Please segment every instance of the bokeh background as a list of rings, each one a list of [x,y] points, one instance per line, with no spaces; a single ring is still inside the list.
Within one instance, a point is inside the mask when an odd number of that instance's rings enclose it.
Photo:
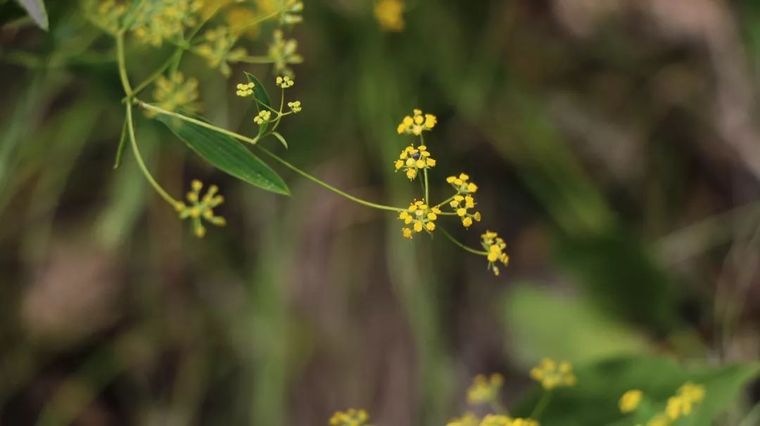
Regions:
[[[4,23],[0,34],[0,424],[322,425],[333,411],[351,406],[368,408],[376,425],[440,425],[464,409],[464,391],[474,374],[500,371],[506,378],[504,402],[514,405],[531,391],[527,370],[543,356],[572,360],[579,368],[613,357],[659,356],[716,366],[760,360],[760,202],[760,121],[757,116],[760,50],[760,3],[753,0],[408,0],[403,32],[383,32],[368,0],[307,1],[303,21],[293,32],[305,61],[294,68],[304,112],[283,125],[291,149],[271,146],[292,162],[347,191],[380,202],[405,205],[417,189],[391,167],[406,140],[394,133],[397,122],[415,106],[437,115],[440,123],[426,139],[439,162],[432,175],[433,192],[446,194],[445,176],[466,170],[478,184],[484,224],[456,236],[474,246],[486,227],[505,237],[512,264],[496,279],[486,269],[484,259],[464,253],[441,237],[404,240],[396,217],[355,205],[279,168],[293,191],[289,198],[260,191],[210,168],[161,125],[139,115],[137,134],[153,171],[173,194],[182,194],[194,177],[220,186],[227,200],[220,210],[229,223],[198,240],[144,181],[128,151],[119,170],[111,169],[123,119],[122,95],[109,41],[84,19],[76,1],[49,1],[50,32],[39,31],[10,1],[0,2]],[[243,70],[272,79],[267,67],[239,66],[229,81],[190,57],[182,69],[200,79],[204,112],[214,123],[251,133],[250,110],[233,92]],[[749,409],[759,400],[757,385],[739,392],[717,424],[760,424]],[[132,48],[131,75],[146,76],[168,51]]]

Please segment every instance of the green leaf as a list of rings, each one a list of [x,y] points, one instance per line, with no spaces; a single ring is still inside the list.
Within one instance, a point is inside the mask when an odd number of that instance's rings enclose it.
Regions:
[[[664,410],[668,398],[673,395],[682,384],[688,381],[705,386],[705,399],[695,407],[694,411],[679,424],[694,426],[708,426],[737,400],[744,386],[760,373],[760,363],[737,364],[720,367],[712,367],[704,365],[682,365],[669,358],[647,357],[617,358],[583,366],[576,366],[577,386],[570,388],[562,388],[555,391],[553,398],[541,417],[541,424],[556,426],[621,425],[634,425],[633,418],[620,414],[617,405],[619,397],[626,391],[632,389],[642,389],[646,399],[641,408],[645,413],[640,413],[642,418],[638,423],[645,423],[653,414]],[[519,415],[528,415],[538,400],[538,392],[534,392],[525,402],[516,408],[515,413]]]
[[[257,111],[268,110],[272,109],[270,98],[263,84],[252,74],[245,72],[244,73],[249,82],[253,83],[254,85],[253,93],[256,100]],[[258,136],[261,137],[268,130],[270,123],[266,122],[258,126]]]
[[[273,136],[287,149],[288,149],[288,144],[286,140],[283,135],[282,135],[278,132],[274,131],[270,134]]]
[[[38,26],[43,30],[47,31],[49,27],[48,17],[45,6],[43,0],[17,0],[21,6]]]
[[[159,121],[163,122],[175,135],[186,143],[193,151],[217,168],[252,185],[268,191],[286,195],[290,194],[287,186],[279,175],[266,164],[238,142],[229,136],[205,127],[176,118],[162,115],[158,117]]]

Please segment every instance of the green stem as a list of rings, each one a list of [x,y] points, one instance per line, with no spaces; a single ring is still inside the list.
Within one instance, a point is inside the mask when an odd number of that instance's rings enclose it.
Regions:
[[[551,399],[552,395],[552,391],[544,391],[541,397],[533,411],[530,416],[530,418],[538,420],[549,403]]]
[[[247,56],[237,60],[240,62],[251,64],[269,64],[275,62],[268,56]]]
[[[439,227],[440,231],[442,232],[444,236],[457,246],[466,251],[473,254],[480,256],[486,256],[489,254],[484,251],[480,251],[467,246],[459,241],[448,232],[443,227]]]
[[[429,204],[429,193],[428,174],[428,170],[426,167],[424,170],[423,168],[424,182],[424,188],[425,202]]]

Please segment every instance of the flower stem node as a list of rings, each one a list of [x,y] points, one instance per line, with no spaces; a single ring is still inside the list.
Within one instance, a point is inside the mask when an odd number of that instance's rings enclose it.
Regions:
[[[204,188],[202,182],[198,180],[193,180],[191,184],[191,190],[186,194],[187,204],[180,201],[175,204],[175,208],[179,215],[180,219],[190,219],[192,223],[194,232],[197,237],[203,237],[206,233],[206,229],[203,223],[207,222],[217,226],[223,226],[227,223],[224,218],[214,214],[213,209],[223,203],[224,199],[223,196],[218,194],[218,187],[212,184],[201,198],[201,190]]]

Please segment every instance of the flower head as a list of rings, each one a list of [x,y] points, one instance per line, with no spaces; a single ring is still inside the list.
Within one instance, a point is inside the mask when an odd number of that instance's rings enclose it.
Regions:
[[[368,426],[369,416],[365,410],[361,409],[357,410],[352,408],[345,411],[339,411],[333,414],[329,422],[329,426]]]
[[[253,119],[253,120],[256,124],[260,126],[265,123],[270,121],[271,115],[271,111],[267,110],[261,110]]]
[[[405,227],[402,227],[402,233],[404,237],[409,239],[413,238],[414,233],[419,233],[425,231],[429,233],[434,231],[436,227],[435,222],[442,211],[436,207],[430,207],[423,201],[416,200],[405,210],[399,212],[399,219],[404,222]]]
[[[629,413],[637,409],[642,399],[643,395],[642,391],[637,389],[627,390],[620,398],[619,401],[619,408],[622,413]]]
[[[530,377],[541,383],[542,387],[547,390],[551,390],[558,387],[574,386],[576,382],[576,378],[572,370],[572,366],[569,362],[563,361],[558,363],[552,359],[544,358],[539,365],[533,368],[530,372]]]
[[[246,49],[242,47],[235,47],[239,36],[231,32],[227,26],[220,26],[216,28],[207,30],[203,35],[203,42],[193,51],[200,56],[205,58],[209,66],[214,69],[219,69],[224,76],[229,76],[231,72],[230,64],[239,62],[248,55]]]
[[[431,114],[425,114],[419,109],[413,109],[413,116],[405,116],[401,122],[397,127],[397,134],[411,134],[419,137],[423,131],[429,131],[433,129],[437,122],[436,116]]]
[[[287,105],[293,113],[297,113],[301,111],[302,109],[301,102],[299,101],[291,101],[293,102],[288,102]]]
[[[417,147],[410,145],[405,148],[400,154],[399,159],[394,162],[396,171],[401,170],[405,171],[407,177],[411,180],[415,179],[419,171],[431,168],[436,165],[436,160],[430,157],[430,153],[425,145],[421,145]]]
[[[275,81],[277,86],[281,87],[283,89],[289,88],[293,86],[294,84],[294,80],[290,77],[286,75],[284,76],[277,76]]]
[[[473,220],[479,222],[481,219],[481,214],[477,211],[472,211],[475,207],[474,197],[471,194],[463,195],[456,194],[453,198],[449,205],[454,209],[456,214],[461,220],[464,227],[468,228],[473,224]]]
[[[676,420],[681,417],[691,414],[694,405],[700,403],[704,399],[705,391],[704,386],[687,382],[680,387],[675,395],[669,398],[666,405],[665,414],[672,420]]]
[[[285,39],[282,30],[276,30],[273,34],[273,39],[269,45],[268,54],[274,65],[275,72],[285,75],[292,75],[292,71],[288,65],[301,63],[304,59],[297,52],[298,42],[294,39]]]
[[[236,95],[242,97],[247,97],[252,95],[253,94],[253,90],[255,87],[255,83],[251,82],[247,82],[249,83],[238,83],[236,87]]]
[[[304,4],[299,0],[286,0],[282,6],[282,13],[280,16],[280,23],[288,25],[300,23],[303,19],[301,13],[304,8]]]
[[[139,3],[131,29],[138,40],[156,47],[160,47],[164,40],[174,38],[182,34],[185,29],[196,24],[196,16],[203,4],[203,0],[145,0]]]
[[[503,239],[499,237],[497,233],[489,231],[486,231],[481,237],[481,242],[483,247],[487,253],[488,267],[497,277],[500,273],[500,270],[496,263],[500,263],[506,266],[509,261],[509,256],[505,253],[506,245]]]
[[[227,223],[223,217],[215,215],[213,209],[223,203],[224,199],[222,195],[217,195],[218,187],[212,184],[201,198],[201,192],[203,185],[201,181],[197,180],[193,180],[191,184],[191,191],[187,193],[186,197],[188,204],[180,201],[174,206],[179,214],[180,219],[191,219],[196,237],[203,237],[206,232],[203,222],[207,222],[217,226],[223,226]]]
[[[379,0],[374,7],[374,15],[382,30],[390,32],[399,32],[403,30],[405,25],[403,14],[405,7],[403,0]]]
[[[181,109],[192,114],[201,110],[198,101],[199,96],[198,91],[198,81],[194,78],[185,78],[181,72],[176,72],[167,77],[161,76],[156,80],[153,95],[156,104],[162,108],[171,111],[175,111]],[[145,112],[150,116],[155,115],[152,111]]]
[[[503,384],[503,377],[499,374],[493,374],[488,377],[481,375],[476,376],[467,391],[467,400],[469,404],[476,405],[491,403],[496,402],[499,396],[499,393]]]
[[[478,186],[474,183],[469,181],[469,174],[461,173],[457,176],[451,176],[447,177],[446,181],[454,187],[458,194],[469,194],[477,192]]]

